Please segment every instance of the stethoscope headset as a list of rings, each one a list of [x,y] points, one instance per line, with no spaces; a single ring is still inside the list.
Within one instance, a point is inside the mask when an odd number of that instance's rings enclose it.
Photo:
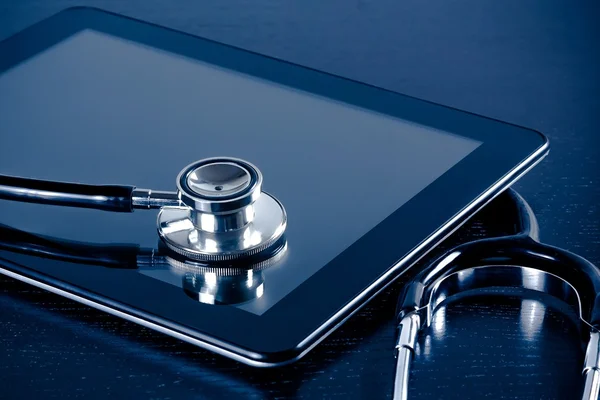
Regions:
[[[110,247],[92,252],[86,244],[68,242],[26,233],[9,227],[0,228],[0,249],[62,259],[68,259],[109,266],[138,268],[145,263],[165,262],[183,275],[183,288],[190,297],[213,304],[233,304],[259,297],[263,290],[260,272],[285,254],[286,245],[284,235],[288,219],[284,207],[275,197],[262,191],[262,174],[253,164],[236,158],[218,157],[198,161],[189,165],[181,171],[176,180],[177,192],[169,192],[140,189],[133,186],[76,184],[0,175],[0,199],[126,212],[136,209],[160,209],[157,220],[157,230],[162,244],[157,251],[151,250],[149,257],[136,249],[124,252]],[[600,389],[600,271],[588,261],[568,251],[540,243],[537,222],[529,205],[514,191],[509,190],[500,195],[516,218],[516,234],[504,237],[478,240],[454,248],[422,270],[403,290],[398,305],[397,371],[394,388],[394,399],[406,399],[410,366],[419,333],[427,331],[436,310],[454,295],[466,290],[495,286],[514,287],[548,293],[574,306],[589,337],[583,371],[585,383],[582,399],[587,400],[599,399]]]
[[[585,381],[582,400],[597,400],[600,394],[600,270],[584,258],[565,250],[540,243],[538,224],[532,209],[519,194],[510,189],[493,201],[501,203],[504,217],[515,219],[515,234],[502,237],[481,239],[457,246],[434,261],[416,275],[403,289],[398,301],[397,313],[398,321],[398,333],[396,345],[396,374],[394,386],[394,399],[407,399],[410,367],[419,335],[426,335],[437,309],[452,300],[452,296],[471,290],[502,287],[510,287],[547,293],[572,306],[579,317],[582,327],[582,332],[588,341],[583,371]]]

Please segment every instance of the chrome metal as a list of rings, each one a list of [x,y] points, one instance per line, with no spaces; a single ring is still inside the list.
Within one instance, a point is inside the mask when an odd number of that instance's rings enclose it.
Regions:
[[[156,191],[148,189],[141,189],[137,188],[133,190],[131,199],[133,209],[158,209],[164,207],[179,207],[183,205],[179,198],[178,193],[166,191]]]
[[[600,397],[600,370],[594,369],[585,373],[584,390],[582,396],[582,400],[598,400]]]
[[[430,286],[424,287],[417,311],[408,314],[402,319],[401,324],[410,316],[419,315],[425,320],[425,324],[416,328],[420,331],[432,325],[434,316],[437,310],[446,304],[447,300],[465,292],[482,289],[512,287],[520,289],[543,292],[571,306],[580,321],[591,331],[586,353],[586,357],[583,372],[585,384],[582,400],[598,400],[600,395],[600,335],[588,319],[589,315],[584,314],[581,297],[576,288],[567,280],[552,273],[539,269],[516,265],[481,265],[452,272],[433,281]],[[405,350],[397,363],[397,370],[395,380],[394,399],[406,400],[408,389],[407,383],[410,366],[409,350],[415,348],[401,344],[409,338],[402,339],[402,329],[396,348],[401,345]],[[457,257],[456,252],[452,252],[443,259],[439,261],[439,265],[449,266]],[[537,230],[532,231],[537,235]]]
[[[475,200],[467,206],[395,264],[354,298],[325,321],[296,346],[297,353],[284,361],[271,362],[261,358],[258,354],[250,352],[246,349],[226,344],[188,329],[181,325],[170,322],[139,310],[133,309],[122,303],[111,303],[106,306],[106,299],[91,293],[84,292],[72,285],[59,283],[51,279],[39,277],[31,278],[0,266],[0,273],[12,278],[62,296],[107,313],[111,314],[205,349],[254,367],[277,367],[293,363],[303,357],[358,311],[362,305],[389,286],[405,270],[429,253],[425,249],[432,249],[464,224],[469,218],[491,201],[500,193],[518,180],[542,160],[548,153],[549,144],[546,143],[538,149]],[[16,266],[8,261],[1,261],[6,264]]]
[[[595,330],[590,333],[590,338],[587,346],[583,372],[585,373],[592,369],[600,369],[600,333]]]
[[[281,203],[269,195],[261,196],[262,174],[254,165],[237,158],[218,157],[201,160],[189,165],[181,171],[177,178],[177,192],[157,191],[130,186],[102,185],[87,185],[62,182],[41,181],[36,179],[7,176],[0,180],[0,198],[41,203],[93,208],[130,213],[135,209],[161,209],[158,218],[159,235],[170,249],[179,254],[200,261],[227,261],[257,254],[274,245],[283,234],[287,223],[286,213]]]
[[[255,271],[261,271],[278,264],[284,259],[287,253],[287,244],[284,239],[277,248],[272,251],[268,257],[261,258],[250,263],[245,263],[241,266],[225,265],[213,266],[209,264],[203,264],[189,260],[179,260],[169,256],[163,256],[155,257],[155,262],[151,264],[144,264],[148,267],[167,264],[174,271],[180,273],[202,273],[209,272],[224,276],[240,275],[251,269]]]
[[[234,158],[219,157],[201,160],[189,165],[181,171],[177,179],[178,196],[182,204],[188,206],[191,211],[189,219],[199,231],[214,233],[223,233],[242,229],[254,221],[256,209],[253,204],[261,197],[262,175],[255,166],[242,160]]]
[[[600,396],[600,334],[597,329],[598,324],[597,295],[600,291],[600,270],[587,260],[565,250],[539,243],[539,229],[534,213],[521,196],[513,192],[513,201],[518,209],[519,220],[516,233],[508,236],[478,240],[458,246],[420,273],[406,287],[399,300],[398,316],[402,318],[401,323],[410,315],[421,315],[426,322],[423,329],[432,325],[434,313],[450,298],[456,299],[457,295],[474,290],[509,287],[545,293],[569,305],[574,309],[579,320],[590,333],[583,372],[585,383],[582,400],[598,400]],[[396,348],[400,347],[402,359],[398,359],[394,390],[394,399],[406,399],[408,392],[408,371],[410,367],[409,346],[402,346],[402,329]],[[536,318],[536,324],[525,327],[528,332],[536,332],[542,322]]]
[[[159,256],[153,248],[152,251],[143,253],[136,256],[136,264],[143,268],[152,268],[163,263],[165,260],[163,256]]]
[[[173,275],[179,278],[179,286],[187,296],[201,303],[217,305],[231,305],[243,303],[260,297],[264,294],[265,277],[262,271],[279,263],[285,258],[287,247],[286,241],[282,241],[281,245],[277,247],[269,258],[261,258],[252,262],[246,262],[239,266],[216,266],[209,264],[204,264],[182,259],[175,259],[169,255],[156,252],[147,252],[139,255],[137,259],[138,271],[161,280],[153,272],[168,270]],[[173,281],[168,279],[164,281],[173,285]]]
[[[394,379],[393,396],[393,400],[407,400],[408,396],[408,385],[410,374],[410,367],[413,356],[413,352],[409,349],[404,347],[398,350],[396,358],[396,370]]]
[[[253,165],[241,159],[226,157],[204,159],[193,163],[184,168],[177,177],[177,185],[179,196],[182,202],[196,212],[207,213],[215,215],[226,214],[239,211],[255,202],[260,197],[263,177],[259,170]]]
[[[600,397],[600,333],[594,329],[590,334],[590,339],[587,346],[583,372],[585,379],[583,396],[582,397],[583,400],[598,400]]]
[[[261,271],[255,271],[251,269],[241,274],[228,276],[221,275],[215,272],[195,273],[185,273],[182,278],[184,292],[191,298],[201,303],[219,305],[225,305],[238,304],[262,297],[264,290],[264,276]]]
[[[542,292],[550,295],[562,301],[572,307],[578,316],[587,326],[591,326],[582,313],[581,300],[579,294],[569,282],[553,274],[534,268],[510,265],[483,265],[453,273],[439,280],[425,292],[425,306],[422,310],[427,312],[424,317],[426,322],[424,326],[427,327],[431,325],[435,311],[443,304],[446,299],[466,291],[496,287],[511,287]]]
[[[213,198],[217,199],[229,196],[236,196],[245,191],[251,183],[251,176],[249,171],[238,163],[222,161],[218,162],[203,164],[187,173],[187,187],[198,196]]]
[[[163,208],[158,215],[158,234],[169,249],[189,259],[208,262],[223,261],[231,261],[257,254],[266,250],[276,244],[283,234],[287,224],[287,216],[281,203],[269,194],[263,193],[254,204],[255,214],[254,220],[241,229],[224,232],[212,232],[199,229],[193,222],[193,212],[188,208]]]
[[[261,196],[262,174],[255,166],[243,160],[232,158],[221,157],[201,160],[186,166],[177,177],[178,193],[162,192],[143,189],[134,189],[132,196],[133,208],[161,208],[157,221],[159,235],[169,249],[187,258],[200,261],[229,261],[256,254],[265,250],[274,244],[283,234],[287,221],[286,213],[281,203],[268,194]]]
[[[418,314],[413,312],[413,313],[408,314],[401,319],[399,326],[399,332],[395,348],[398,350],[402,348],[406,348],[414,352],[416,343],[417,335],[421,325],[421,320]]]
[[[241,229],[255,220],[255,208],[253,203],[235,212],[227,214],[217,215],[209,213],[195,212],[193,211],[189,214],[193,224],[200,230],[213,233],[220,232],[227,232]]]
[[[286,213],[281,203],[268,194],[261,196],[262,174],[255,166],[245,161],[234,158],[219,157],[201,160],[191,164],[182,170],[177,179],[178,192],[161,192],[144,189],[135,189],[132,195],[133,208],[161,208],[157,221],[159,235],[169,249],[187,258],[200,261],[229,261],[256,254],[265,250],[271,246],[283,235],[287,221]]]
[[[261,271],[280,261],[286,253],[287,244],[284,240],[265,257],[255,258],[236,265],[214,265],[207,263],[202,264],[183,259],[175,260],[170,253],[161,253],[160,249],[120,245],[103,247],[100,252],[97,245],[74,242],[32,234],[8,227],[0,226],[0,234],[3,238],[0,242],[0,247],[3,251],[63,261],[102,266],[117,269],[136,270],[141,273],[170,284],[174,284],[178,277],[180,283],[175,285],[183,289],[186,294],[197,301],[210,304],[237,304],[261,297],[264,291],[264,277]]]
[[[410,366],[412,358],[414,354],[418,333],[420,329],[420,316],[415,312],[405,315],[401,320],[398,328],[399,330],[396,345],[396,370],[395,374],[393,400],[407,400],[408,384],[410,373]]]

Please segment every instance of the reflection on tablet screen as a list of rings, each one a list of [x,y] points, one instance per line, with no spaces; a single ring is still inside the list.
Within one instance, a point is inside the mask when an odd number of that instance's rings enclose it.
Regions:
[[[174,176],[187,163],[207,157],[228,156],[243,158],[257,165],[264,174],[264,190],[272,193],[285,205],[289,220],[287,232],[288,252],[283,263],[264,271],[264,296],[238,307],[260,315],[478,147],[482,143],[348,105],[87,29],[0,75],[0,132],[15,132],[8,141],[5,135],[0,148],[0,169],[3,173],[47,179],[93,183],[121,183],[166,190],[174,190]],[[156,247],[155,213],[139,212],[129,215],[5,202],[0,209],[0,221],[17,228],[67,239],[100,243],[127,242]],[[74,222],[85,220],[84,226]]]

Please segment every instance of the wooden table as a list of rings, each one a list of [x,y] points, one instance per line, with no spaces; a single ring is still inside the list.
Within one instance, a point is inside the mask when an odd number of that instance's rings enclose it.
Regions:
[[[545,242],[568,248],[600,265],[600,175],[597,158],[600,154],[600,3],[596,0],[433,0],[173,1],[139,0],[57,1],[0,1],[0,40],[70,5],[92,5],[419,97],[540,130],[551,138],[551,155],[516,185],[537,212]],[[0,398],[152,398],[159,399],[198,398],[389,398],[392,392],[393,366],[394,306],[401,281],[369,305],[299,363],[282,369],[258,371],[6,278],[0,278]],[[580,394],[583,353],[576,325],[563,308],[543,296],[501,295],[469,298],[441,309],[431,335],[422,341],[411,379],[410,398],[455,399],[575,399]],[[10,140],[9,133],[1,132],[2,140]]]

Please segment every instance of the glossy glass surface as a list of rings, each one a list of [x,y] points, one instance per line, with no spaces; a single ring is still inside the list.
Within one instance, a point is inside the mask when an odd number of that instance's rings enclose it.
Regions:
[[[263,313],[403,204],[479,146],[479,142],[345,105],[97,32],[86,30],[66,40],[2,75],[0,81],[0,131],[17,133],[0,149],[0,169],[3,173],[47,179],[95,183],[122,183],[163,190],[173,189],[178,170],[196,159],[226,155],[248,160],[260,168],[264,176],[264,188],[283,202],[288,214],[288,257],[277,266],[264,271],[265,281],[263,297],[239,307],[257,314]],[[127,215],[16,203],[2,203],[0,221],[13,227],[65,239],[103,243],[135,243],[148,248],[156,245],[155,211]],[[105,280],[110,285],[112,271],[107,270]]]
[[[121,16],[88,8],[73,8],[60,13],[0,43],[0,173],[97,183],[126,183],[154,189],[174,190],[177,173],[187,164],[201,158],[218,155],[238,156],[256,164],[264,174],[264,189],[282,201],[289,214],[288,250],[280,263],[262,271],[261,297],[240,307],[208,305],[190,298],[168,272],[149,277],[146,268],[135,270],[110,269],[1,252],[1,267],[37,282],[43,282],[139,319],[156,324],[247,361],[275,364],[297,358],[429,249],[491,197],[544,157],[548,142],[537,132],[388,91]],[[108,243],[126,242],[156,247],[155,212],[137,211],[131,215],[1,202],[0,222],[20,229],[96,243],[104,250]],[[79,38],[95,41],[97,48],[88,43],[62,58],[57,55]],[[46,56],[51,59],[30,79],[23,79],[26,72],[36,72],[35,63]],[[206,79],[208,73],[213,77],[228,75],[228,80]]]

